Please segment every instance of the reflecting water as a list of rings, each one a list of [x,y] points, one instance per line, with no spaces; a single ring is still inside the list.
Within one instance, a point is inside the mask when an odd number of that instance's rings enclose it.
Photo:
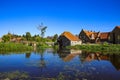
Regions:
[[[15,73],[13,72],[19,71],[20,74],[25,73],[24,76],[25,76],[27,72],[27,77],[22,79],[22,80],[26,79],[24,80],[120,80],[120,55],[99,53],[92,53],[79,50],[60,50],[56,52],[52,49],[46,49],[45,51],[35,52],[17,53],[2,54],[1,52],[0,56],[0,80],[3,79],[3,76],[1,76],[6,74],[6,72],[10,74]],[[9,78],[9,76],[6,77],[10,79],[12,79],[13,78]],[[4,79],[6,79],[5,76],[4,77]],[[29,74],[29,79],[28,77]],[[16,78],[15,80],[17,80]]]

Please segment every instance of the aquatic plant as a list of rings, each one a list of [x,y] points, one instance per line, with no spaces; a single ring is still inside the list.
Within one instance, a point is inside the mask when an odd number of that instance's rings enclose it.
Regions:
[[[6,72],[0,73],[0,80],[30,80],[30,75],[29,77],[28,73],[24,72],[14,71],[12,72]]]

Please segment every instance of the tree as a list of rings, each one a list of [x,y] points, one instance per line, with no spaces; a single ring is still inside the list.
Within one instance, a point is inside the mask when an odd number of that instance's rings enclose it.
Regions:
[[[31,36],[30,32],[26,32],[26,38],[29,42],[31,40]]]
[[[3,35],[2,40],[5,42],[9,42],[11,37],[8,35]]]
[[[41,39],[39,36],[37,36],[33,39],[35,39],[35,41],[39,42]]]
[[[53,37],[52,41],[55,42],[57,40],[58,36],[58,34],[55,34]]]
[[[44,37],[47,27],[48,26],[44,26],[42,22],[41,25],[38,26],[37,29],[40,30],[41,34],[40,34],[42,38]]]
[[[5,42],[9,42],[13,37],[13,35],[9,32],[5,35],[3,35],[2,40]]]

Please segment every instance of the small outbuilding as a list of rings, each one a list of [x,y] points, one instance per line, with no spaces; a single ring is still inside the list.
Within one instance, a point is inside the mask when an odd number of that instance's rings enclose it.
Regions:
[[[59,47],[73,46],[77,45],[81,45],[82,41],[76,36],[69,32],[66,31],[62,33],[57,40],[57,41],[59,45]]]

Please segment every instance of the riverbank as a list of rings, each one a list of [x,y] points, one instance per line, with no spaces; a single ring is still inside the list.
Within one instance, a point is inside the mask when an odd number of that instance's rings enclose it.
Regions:
[[[20,43],[14,43],[8,42],[10,43],[0,43],[0,53],[4,53],[17,52],[24,52],[31,51],[29,52],[34,51],[39,51],[43,50],[47,48],[51,48],[56,49],[57,48],[58,50],[58,46],[54,45],[56,46],[50,46],[44,43],[41,44],[41,43],[36,44],[36,46],[29,45]]]
[[[0,43],[0,52],[12,52],[16,51],[14,52],[19,51],[17,52],[21,51],[19,52],[24,51],[32,51],[34,49],[32,48],[34,47],[30,46],[24,44],[18,43]]]
[[[78,51],[78,49],[86,51],[95,52],[107,52],[116,53],[120,53],[120,44],[83,44],[83,45],[69,46],[66,48],[71,49],[77,49]]]

